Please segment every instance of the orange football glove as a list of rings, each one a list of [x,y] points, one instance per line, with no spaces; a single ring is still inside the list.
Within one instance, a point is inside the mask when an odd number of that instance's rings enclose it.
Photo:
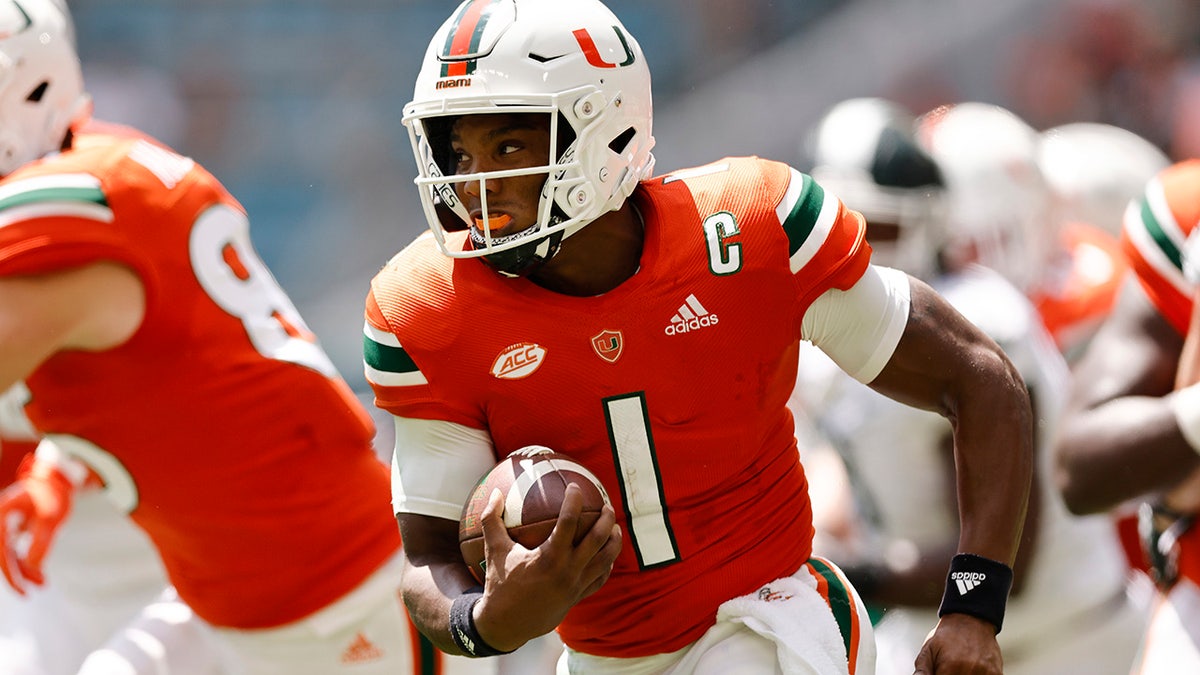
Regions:
[[[0,543],[2,550],[0,557],[0,569],[9,585],[20,595],[24,595],[26,582],[41,586],[44,582],[43,562],[57,530],[70,511],[75,487],[58,467],[29,455],[23,461],[17,472],[17,480],[0,494]]]

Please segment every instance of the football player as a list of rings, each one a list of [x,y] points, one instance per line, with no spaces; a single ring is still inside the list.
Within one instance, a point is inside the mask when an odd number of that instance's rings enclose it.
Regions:
[[[388,471],[372,448],[372,423],[251,245],[246,212],[215,178],[194,162],[135,130],[92,121],[69,16],[62,3],[51,0],[0,3],[0,327],[0,391],[24,381],[31,395],[24,409],[42,440],[0,498],[0,571],[18,595],[48,580],[44,559],[78,492],[96,486],[149,537],[177,594],[204,624],[210,644],[200,652],[218,657],[223,673],[419,673],[433,653],[421,649],[399,600],[399,535],[388,509]],[[157,672],[158,665],[98,665],[90,672]],[[144,618],[154,624],[156,604]]]
[[[1200,506],[1200,384],[1200,350],[1200,317],[1196,316],[1200,252],[1200,161],[1188,160],[1168,167],[1148,182],[1143,195],[1125,210],[1122,246],[1135,273],[1122,287],[1116,306],[1076,366],[1069,407],[1057,447],[1059,485],[1067,506],[1075,513],[1100,513],[1134,498],[1144,500],[1142,528],[1151,569],[1162,595],[1154,606],[1136,672],[1145,675],[1200,671],[1200,530],[1193,525]]]
[[[1053,487],[1050,444],[1062,409],[1069,373],[1030,301],[998,273],[968,260],[937,255],[944,247],[968,249],[973,231],[947,218],[955,213],[941,208],[946,181],[935,161],[915,142],[913,115],[890,101],[870,98],[842,101],[827,112],[811,133],[812,176],[865,216],[875,263],[900,268],[924,279],[1003,348],[1021,372],[1033,402],[1036,419],[1034,481],[1004,629],[998,636],[1008,675],[1074,672],[1127,674],[1145,616],[1126,591],[1126,561],[1107,517],[1078,518],[1066,513]],[[812,417],[844,461],[858,511],[848,539],[827,544],[867,602],[887,608],[876,628],[879,675],[909,674],[941,597],[946,552],[955,550],[958,526],[951,427],[940,416],[896,403],[848,377],[814,348],[802,349],[800,375],[794,403],[798,418]],[[1039,142],[1036,134],[1017,125],[1005,139],[1009,166],[1022,155],[1028,172]],[[977,143],[988,144],[993,136],[979,135]],[[955,151],[970,154],[972,147],[960,145]]]
[[[1071,364],[1077,360],[1115,304],[1120,287],[1129,272],[1129,264],[1120,246],[1121,224],[1127,204],[1141,196],[1148,181],[1171,163],[1167,156],[1151,142],[1126,129],[1103,123],[1075,122],[1043,130],[1037,161],[1051,193],[1053,219],[1060,243],[1032,297],[1046,325]],[[1112,513],[1131,569],[1147,572],[1146,562],[1138,533],[1136,499],[1115,507]]]
[[[1037,163],[1051,193],[1051,228],[1058,233],[1058,242],[1032,298],[1056,342],[1071,363],[1077,358],[1110,311],[1129,267],[1119,245],[1120,223],[1127,203],[1141,195],[1147,181],[1171,163],[1165,154],[1150,142],[1127,130],[1107,124],[1082,122],[1061,125],[1042,132]]]
[[[782,163],[751,157],[730,157],[653,177],[650,76],[642,49],[618,19],[597,0],[466,0],[432,37],[405,116],[420,171],[417,184],[430,230],[401,251],[375,276],[366,302],[365,363],[378,405],[396,415],[393,499],[405,544],[404,596],[416,624],[441,650],[479,657],[507,652],[556,627],[566,646],[561,670],[580,673],[771,672],[871,673],[874,643],[861,601],[836,566],[812,554],[811,510],[787,401],[795,382],[799,342],[810,339],[859,380],[905,402],[941,411],[954,421],[963,519],[941,616],[916,662],[925,673],[1001,673],[997,642],[1030,482],[1032,426],[1024,383],[1001,350],[926,285],[900,272],[870,265],[863,220],[810,177]],[[501,523],[502,495],[494,494],[484,516],[487,580],[477,587],[458,551],[457,518],[476,479],[507,454],[534,443],[571,455],[598,476],[615,504],[579,537],[580,495],[569,490],[555,532],[533,551],[513,544]],[[957,579],[977,584],[964,596]]]

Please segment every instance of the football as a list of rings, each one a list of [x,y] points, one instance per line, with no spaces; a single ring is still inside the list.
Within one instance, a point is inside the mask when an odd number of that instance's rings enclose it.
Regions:
[[[526,548],[536,548],[549,537],[556,523],[567,486],[573,482],[582,488],[583,506],[579,537],[586,533],[599,517],[602,507],[610,502],[607,493],[595,475],[571,458],[542,446],[527,446],[511,454],[481,478],[464,506],[459,524],[459,544],[465,561],[478,581],[483,584],[485,576],[485,560],[481,515],[493,490],[499,489],[505,498],[502,519],[512,539]]]

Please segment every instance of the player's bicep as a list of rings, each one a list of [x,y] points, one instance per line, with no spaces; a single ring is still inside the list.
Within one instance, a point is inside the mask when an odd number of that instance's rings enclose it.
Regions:
[[[837,365],[863,384],[873,381],[893,354],[907,323],[910,305],[909,276],[902,271],[872,265],[853,286],[846,290],[830,289],[817,298],[807,310],[802,323],[802,336],[826,353]]]
[[[145,311],[144,291],[140,281],[132,270],[113,263],[102,262],[51,274],[7,277],[0,279],[0,370],[0,390],[26,378],[42,362],[61,349],[76,349],[97,351],[114,347],[128,340],[139,327]]]
[[[976,389],[1000,390],[1011,385],[1023,387],[1020,376],[997,344],[925,283],[912,278],[909,319],[891,357],[870,385],[875,390],[905,404],[950,415]]]
[[[395,417],[395,446],[392,465],[392,494],[394,513],[399,514],[416,514],[451,520],[457,523],[464,503],[480,477],[495,465],[493,445],[487,432],[451,422],[401,417]]]

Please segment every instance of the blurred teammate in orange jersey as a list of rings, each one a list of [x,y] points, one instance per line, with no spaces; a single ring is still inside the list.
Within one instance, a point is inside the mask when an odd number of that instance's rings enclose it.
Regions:
[[[1133,499],[1143,501],[1141,531],[1150,569],[1161,590],[1143,641],[1141,661],[1135,672],[1141,675],[1200,672],[1200,529],[1193,524],[1200,505],[1197,473],[1200,469],[1200,315],[1200,261],[1200,161],[1189,160],[1168,167],[1148,182],[1143,195],[1125,211],[1122,246],[1134,272],[1122,288],[1117,304],[1077,364],[1069,408],[1058,443],[1058,479],[1066,505],[1076,513],[1102,512]]]
[[[857,379],[897,399],[945,412],[955,420],[962,522],[942,610],[916,662],[926,674],[1001,673],[998,642],[1031,477],[1030,403],[1019,376],[1002,350],[925,284],[899,271],[872,266],[862,218],[810,177],[779,161],[734,156],[654,177],[650,74],[641,47],[611,11],[595,0],[466,0],[431,38],[405,117],[420,173],[417,183],[429,228],[376,274],[365,305],[364,357],[378,406],[396,416],[394,503],[405,544],[405,598],[415,622],[442,650],[482,657],[503,653],[556,628],[566,646],[560,673],[864,673],[873,671],[873,641],[861,602],[835,566],[812,554],[812,512],[787,400],[795,385],[799,343],[809,339]],[[614,502],[591,527],[579,533],[579,495],[569,490],[553,535],[535,550],[515,545],[503,526],[498,494],[484,513],[487,576],[479,588],[458,553],[457,517],[479,474],[523,446],[537,443],[569,455],[596,473]]]
[[[373,425],[251,245],[246,212],[216,179],[194,162],[134,130],[92,122],[66,7],[52,0],[23,0],[0,6],[0,390],[24,382],[31,394],[24,410],[40,437],[38,448],[0,497],[0,572],[17,593],[46,582],[45,558],[79,491],[95,486],[149,536],[178,595],[203,623],[201,653],[215,658],[217,673],[412,673],[440,667],[438,654],[422,649],[398,598],[400,540],[388,504],[388,472],[372,448]],[[82,666],[88,673],[162,672],[162,666],[123,659]],[[203,664],[185,658],[165,665],[171,673],[193,673]],[[153,634],[158,625],[149,621],[138,626]]]
[[[1148,180],[1171,163],[1165,154],[1151,143],[1130,131],[1112,125],[1080,122],[1061,125],[1042,132],[1037,162],[1051,194],[1049,229],[1057,233],[1058,245],[1052,252],[1042,278],[1030,294],[1053,337],[1069,361],[1074,362],[1113,307],[1121,283],[1129,268],[1118,242],[1125,206],[1141,194]]]
[[[1113,307],[1129,266],[1119,242],[1122,219],[1129,204],[1143,194],[1147,181],[1171,163],[1167,156],[1151,142],[1126,129],[1102,123],[1079,122],[1061,125],[1042,132],[1038,160],[1041,172],[1051,193],[1051,225],[1057,233],[1059,245],[1051,254],[1043,278],[1030,295],[1063,354],[1073,363],[1079,357]],[[1112,514],[1131,568],[1148,571],[1137,528],[1137,502],[1128,502],[1115,507]]]

